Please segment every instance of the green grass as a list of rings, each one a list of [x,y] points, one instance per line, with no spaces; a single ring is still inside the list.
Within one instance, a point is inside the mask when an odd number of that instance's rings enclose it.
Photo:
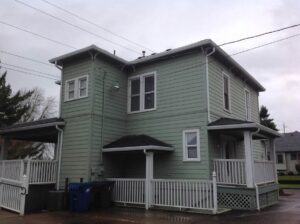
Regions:
[[[278,176],[278,180],[280,181],[281,180],[291,180],[289,181],[295,180],[300,181],[300,175],[292,175],[288,176]]]
[[[280,189],[300,189],[300,184],[281,184],[279,185]]]

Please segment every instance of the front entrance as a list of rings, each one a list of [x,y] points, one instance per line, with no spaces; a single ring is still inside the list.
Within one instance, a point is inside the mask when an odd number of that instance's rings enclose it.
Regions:
[[[233,159],[237,158],[236,145],[236,140],[232,138],[225,138],[222,140],[221,149],[221,157],[224,159]]]

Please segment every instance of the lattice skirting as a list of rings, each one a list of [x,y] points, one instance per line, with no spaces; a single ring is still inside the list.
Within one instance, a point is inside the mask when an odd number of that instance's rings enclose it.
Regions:
[[[235,193],[223,192],[218,192],[218,207],[223,208],[227,208],[243,210],[251,210],[256,209],[256,199],[254,195],[248,194],[240,194],[239,192]]]

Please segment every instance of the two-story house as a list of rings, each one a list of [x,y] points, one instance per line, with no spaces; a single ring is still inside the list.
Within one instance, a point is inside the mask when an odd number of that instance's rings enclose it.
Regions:
[[[51,120],[48,125],[58,132],[56,156],[58,167],[57,188],[63,188],[66,177],[71,182],[78,182],[81,177],[85,181],[108,179],[116,181],[114,192],[114,201],[123,204],[138,204],[147,207],[167,207],[183,209],[199,209],[216,211],[216,207],[239,209],[259,209],[277,202],[278,192],[275,164],[274,139],[280,134],[259,124],[259,93],[265,90],[263,86],[225,52],[211,40],[204,40],[193,44],[140,58],[132,61],[127,61],[94,45],[51,59],[50,62],[56,65],[62,72],[60,101],[60,120]],[[6,130],[0,131],[3,136],[18,138],[16,132]],[[269,149],[271,153],[271,161],[267,160],[266,153]],[[57,125],[58,121],[65,124]]]

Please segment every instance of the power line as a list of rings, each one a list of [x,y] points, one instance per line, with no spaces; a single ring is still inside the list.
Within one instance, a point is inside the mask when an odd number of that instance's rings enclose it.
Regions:
[[[76,49],[78,49],[72,46],[56,40],[41,35],[25,29],[20,27],[18,27],[14,25],[4,22],[0,20],[0,23],[7,26],[11,27],[15,29],[20,30],[22,31],[33,35],[47,40],[52,42],[69,48]]]
[[[85,22],[95,26],[101,29],[106,32],[111,34],[124,40],[137,46],[148,50],[154,53],[154,51],[149,48],[131,40],[125,37],[115,33],[106,28],[95,23],[90,20],[87,19],[75,13],[65,9],[64,8],[46,0],[40,0],[42,1],[49,5],[50,5],[71,15]]]
[[[5,66],[1,66],[1,67],[6,69],[9,70],[18,72],[29,75],[34,76],[40,77],[53,80],[58,80],[58,79],[45,76],[36,74],[29,72],[16,69],[10,68]]]
[[[58,78],[60,77],[55,76],[57,75],[52,74],[39,71],[33,69],[27,68],[24,67],[11,64],[0,62],[1,65],[4,65],[20,69],[23,69],[28,71],[33,72],[39,73],[45,75],[59,79]]]
[[[27,57],[12,53],[11,53],[7,51],[1,50],[0,48],[0,53],[1,53],[17,57],[30,61],[41,64],[46,65],[52,67],[53,67],[53,65],[42,61],[39,61],[39,60]]]
[[[16,2],[21,4],[25,6],[41,13],[55,19],[68,25],[76,28],[89,34],[99,38],[113,44],[128,50],[129,51],[133,52],[139,55],[141,54],[141,53],[137,51],[120,44],[110,40],[97,34],[90,31],[86,29],[74,24],[63,19],[46,12],[40,9],[30,5],[26,3],[19,0],[15,0]]]
[[[219,46],[223,46],[239,42],[255,38],[270,34],[278,32],[289,29],[294,28],[300,26],[300,24],[295,24],[290,26],[289,26],[278,29],[271,31],[266,32],[252,36],[247,37],[232,41],[226,42],[222,44],[218,45]]]

